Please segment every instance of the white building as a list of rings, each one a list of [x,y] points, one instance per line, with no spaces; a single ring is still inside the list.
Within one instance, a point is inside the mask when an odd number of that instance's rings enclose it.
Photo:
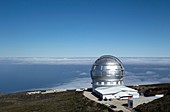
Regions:
[[[134,98],[138,98],[139,96],[138,92],[137,91],[137,90],[132,89],[125,86],[116,86],[112,87],[99,87],[95,89],[96,96],[97,94],[100,98],[105,99],[129,99],[133,97]]]
[[[138,98],[139,96],[139,94],[137,90],[124,86],[123,79],[124,73],[124,69],[123,65],[119,59],[113,56],[107,55],[103,55],[105,56],[102,56],[98,59],[95,62],[92,67],[91,71],[92,85],[93,93],[100,97],[98,98],[107,99],[128,99],[133,97],[134,98]]]

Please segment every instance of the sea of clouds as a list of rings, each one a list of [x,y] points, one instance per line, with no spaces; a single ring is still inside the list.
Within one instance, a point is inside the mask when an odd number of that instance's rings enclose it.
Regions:
[[[58,57],[60,58],[56,57],[1,57],[0,59],[0,63],[4,63],[19,64],[52,64],[50,65],[57,64],[93,64],[94,62],[97,58],[98,57]],[[120,57],[119,59],[121,60],[123,64],[128,64],[133,65],[131,64],[140,65],[148,64],[151,65],[170,65],[170,57]]]
[[[74,64],[72,65],[77,64],[82,64],[80,65],[88,64],[92,64],[96,58],[92,57],[93,58],[87,57],[83,57],[85,58],[79,57],[58,57],[60,58],[56,57],[10,57],[6,58],[6,57],[3,58],[4,57],[0,58],[0,63],[4,63],[17,64],[39,64],[54,65],[63,65]]]
[[[124,81],[125,85],[143,85],[147,84],[164,83],[170,83],[170,58],[168,57],[120,57],[119,59],[121,60],[125,68],[125,72]],[[16,58],[18,57],[12,58],[14,57],[10,58],[11,57],[7,58],[0,58],[0,64],[21,64],[25,65],[26,64],[33,65],[37,64],[38,65],[83,65],[89,65],[89,67],[92,67],[91,66],[97,58],[95,57],[71,57],[73,58],[63,57],[59,58],[53,57],[36,57],[32,58],[28,57]],[[85,70],[81,70],[71,71],[69,72],[73,72],[78,75],[66,83],[59,84],[55,84],[50,87],[44,88],[47,89],[67,89],[82,88],[91,87],[90,68],[89,69]]]

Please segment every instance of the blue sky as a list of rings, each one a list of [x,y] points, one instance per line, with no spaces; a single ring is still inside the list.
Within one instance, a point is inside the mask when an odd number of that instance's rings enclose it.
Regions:
[[[0,0],[0,57],[76,57],[88,57],[99,56],[105,54],[109,54],[121,57],[170,57],[170,1],[168,0],[57,0]]]

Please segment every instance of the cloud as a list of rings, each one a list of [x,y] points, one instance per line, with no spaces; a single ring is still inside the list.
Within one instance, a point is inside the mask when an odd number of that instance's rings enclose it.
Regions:
[[[170,77],[164,77],[158,80],[161,82],[162,83],[170,83]]]
[[[79,74],[82,76],[87,75],[89,75],[89,73],[83,72]]]
[[[170,82],[170,76],[168,76],[169,78],[162,77],[157,73],[153,71],[148,71],[137,73],[133,72],[125,71],[126,75],[125,74],[124,81],[125,85],[140,85],[153,84],[157,83]],[[60,85],[55,86],[57,87],[53,87],[53,89],[70,89],[85,88],[92,87],[91,82],[92,81],[89,74],[85,72],[81,72],[80,74],[87,75],[89,75],[89,77],[83,78],[76,78],[73,80],[67,83],[62,84]]]
[[[91,78],[87,77],[89,78],[76,78],[72,80],[67,83],[57,84],[50,87],[36,88],[34,88],[22,90],[15,91],[15,92],[24,91],[40,90],[57,89],[74,89],[87,88],[91,88],[92,87],[91,82],[92,81]]]
[[[126,74],[124,78],[124,81],[125,85],[144,85],[148,84],[165,83],[170,83],[170,75],[163,76],[158,74],[158,73],[151,71],[142,72],[138,73],[126,71],[125,70]],[[91,83],[92,81],[90,77],[90,74],[88,77],[82,78],[78,77],[66,83],[58,84],[51,87],[31,89],[30,90],[47,89],[73,89],[84,88],[88,88],[92,87]],[[81,74],[87,75],[87,73],[85,72],[78,72]]]
[[[155,72],[151,71],[146,71],[146,74],[150,75],[155,74],[157,74]]]
[[[52,89],[74,89],[83,88],[87,88],[91,87],[91,78],[77,78],[67,83],[65,83],[61,85],[57,85],[56,87],[52,87]]]
[[[90,64],[92,65],[95,61],[98,58],[94,57],[63,57],[59,58],[55,57],[12,57],[8,58],[4,57],[5,58],[1,57],[0,60],[1,63],[5,63],[20,64]],[[131,64],[144,65],[146,64],[151,65],[170,65],[170,58],[166,57],[167,58],[159,58],[161,57],[155,58],[157,57],[150,58],[142,57],[144,58],[140,57],[121,57],[120,60],[121,60],[123,64],[129,64],[127,65]]]
[[[134,64],[141,65],[146,65],[144,64],[151,65],[170,65],[170,58],[168,57],[163,58],[165,57],[123,57],[119,59],[124,63],[122,64],[131,64],[136,65]]]
[[[129,76],[127,77],[125,77],[124,80],[125,85],[140,85],[153,84],[160,83],[162,82],[157,79],[159,78],[153,77],[155,78],[148,77],[150,78],[146,78],[146,76],[130,76],[132,77]]]
[[[127,85],[144,85],[149,84],[164,83],[170,83],[170,75],[167,75],[163,74],[165,75],[160,75],[160,74],[154,71],[148,71],[136,73],[134,72],[125,71],[124,83]]]
[[[166,67],[148,67],[150,68],[146,67],[136,67],[132,68],[134,69],[141,70],[139,69],[145,70],[149,70],[147,69],[151,70],[155,70],[164,71],[170,70],[170,68]]]
[[[134,72],[125,71],[125,75],[133,75],[138,76],[142,75],[146,76],[146,74],[148,75],[152,75],[155,74],[153,75],[159,74],[153,71],[140,72],[134,73],[136,72],[132,73]]]
[[[82,72],[78,70],[77,71],[73,71],[73,72],[78,73]]]
[[[79,64],[84,65],[93,64],[96,58],[88,58],[90,57],[84,58],[78,57],[66,58],[62,57],[64,58],[48,57],[21,57],[19,58],[15,57],[11,58],[13,57],[9,58],[0,58],[0,63],[4,63],[17,64],[42,64],[55,65],[66,64],[64,65],[68,64],[66,65],[71,64]]]

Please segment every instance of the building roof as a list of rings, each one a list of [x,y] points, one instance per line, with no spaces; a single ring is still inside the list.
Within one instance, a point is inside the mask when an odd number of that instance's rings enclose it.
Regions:
[[[102,94],[114,94],[120,92],[128,91],[133,92],[137,92],[137,90],[124,86],[116,86],[112,87],[99,87],[95,89],[96,91]]]

